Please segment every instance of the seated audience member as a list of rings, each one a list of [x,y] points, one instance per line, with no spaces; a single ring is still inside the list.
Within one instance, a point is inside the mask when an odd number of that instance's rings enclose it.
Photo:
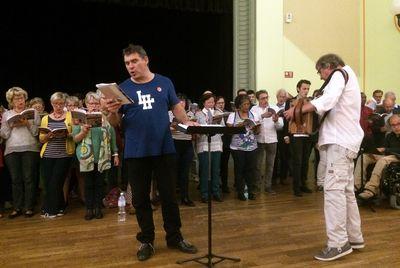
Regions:
[[[111,167],[112,155],[114,158],[114,165],[118,167],[119,163],[118,150],[116,144],[115,132],[114,128],[110,125],[105,116],[103,116],[101,126],[94,126],[84,123],[80,125],[74,125],[72,134],[75,142],[77,143],[76,154],[80,164],[80,170],[81,174],[84,178],[85,191],[85,200],[86,210],[85,220],[90,220],[94,218],[99,219],[103,218],[102,208],[103,190],[103,186],[108,172]],[[100,96],[94,92],[90,92],[86,94],[85,103],[89,113],[100,112],[101,109]]]
[[[277,113],[279,108],[277,107],[270,106],[268,102],[268,92],[265,90],[259,90],[256,94],[258,105],[252,107],[250,111],[254,116],[256,121],[261,123],[259,134],[256,135],[257,143],[257,150],[256,179],[258,188],[262,183],[262,173],[261,169],[265,164],[264,183],[264,191],[270,194],[275,194],[272,188],[272,176],[277,146],[277,133],[276,128],[283,128],[283,121],[282,117],[278,117]],[[264,154],[265,156],[265,163],[264,160]]]
[[[392,99],[394,104],[394,109],[400,108],[399,107],[399,106],[396,102],[396,95],[395,93],[391,91],[387,91],[384,95],[384,99]]]
[[[211,159],[209,162],[208,143],[207,135],[200,135],[202,134],[196,136],[196,149],[199,161],[199,170],[200,184],[201,200],[204,204],[208,199],[208,190],[209,168],[209,163],[211,163],[211,193],[215,201],[222,202],[220,187],[221,182],[220,177],[220,162],[222,150],[222,143],[221,134],[212,135],[210,148],[211,152]],[[224,120],[220,118],[219,122],[213,122],[213,116],[217,115],[219,111],[214,109],[215,103],[215,96],[212,94],[202,94],[200,102],[201,110],[196,113],[197,123],[208,125],[215,123],[225,125]]]
[[[36,189],[36,177],[39,158],[39,143],[37,139],[38,131],[38,127],[40,123],[40,117],[36,110],[35,110],[33,119],[21,119],[20,121],[11,123],[7,121],[10,117],[22,112],[26,109],[26,102],[28,95],[26,91],[18,87],[12,87],[6,92],[6,96],[10,109],[3,114],[1,126],[0,135],[5,141],[5,149],[4,154],[5,158],[5,162],[8,168],[12,181],[13,204],[14,209],[8,217],[11,219],[23,214],[22,210],[25,209],[25,217],[30,217],[34,215],[34,205]]]
[[[177,182],[180,190],[181,202],[182,205],[191,206],[195,206],[194,202],[189,198],[189,173],[194,153],[192,141],[192,135],[183,133],[175,129],[177,122],[173,120],[175,118],[172,112],[173,111],[169,111],[169,115],[171,126],[171,131],[176,151],[177,177]],[[180,103],[186,112],[187,109],[186,104],[187,97],[183,94],[178,92],[177,96],[180,101]]]
[[[369,119],[372,114],[373,114],[373,110],[370,107],[366,106],[366,97],[365,93],[362,92],[361,95],[361,109],[360,124],[364,132],[364,137],[368,137],[372,136],[371,122]]]
[[[4,201],[3,190],[3,185],[4,185],[1,180],[0,183],[0,218],[3,218],[4,207],[5,199]],[[4,157],[2,145],[2,138],[0,138],[0,177],[3,178],[4,161]],[[0,123],[1,121],[2,115],[4,111],[4,107],[0,105]],[[0,126],[1,128],[1,123]]]
[[[382,129],[382,131],[387,132],[389,132],[391,128],[390,127],[388,121],[388,120],[392,114],[393,116],[394,107],[395,103],[393,99],[391,98],[387,98],[383,100],[383,105],[381,109],[378,109],[377,108],[377,113],[379,111],[384,120],[384,126]]]
[[[381,106],[382,104],[383,91],[378,89],[376,90],[374,90],[373,93],[372,99],[368,101],[366,105],[371,108],[371,109],[375,111],[377,107],[377,106]]]
[[[365,154],[363,158],[363,176],[365,176],[367,167],[369,164],[376,163],[369,181],[365,185],[362,192],[357,196],[362,199],[366,200],[373,197],[379,193],[379,187],[383,169],[391,163],[400,161],[400,115],[392,115],[389,120],[392,131],[386,136],[384,146],[376,149],[382,154]],[[360,189],[362,185],[361,180],[361,158],[358,159],[355,174],[355,184],[356,188]]]
[[[71,137],[72,127],[72,118],[70,112],[65,112],[65,94],[61,92],[54,92],[50,98],[50,102],[53,109],[52,113],[43,117],[41,121],[41,127],[51,130],[65,128],[64,132],[55,133],[51,132],[47,132],[40,130],[39,140],[43,144],[40,155],[41,157],[42,175],[44,183],[44,200],[42,208],[43,213],[42,218],[53,218],[64,215],[66,206],[63,191],[64,182],[70,167],[72,157],[75,151],[75,144]]]
[[[233,134],[230,146],[234,162],[234,169],[235,185],[238,199],[245,202],[247,199],[245,195],[245,187],[247,184],[248,194],[248,199],[252,200],[256,199],[255,191],[256,191],[255,179],[256,157],[257,141],[255,137],[255,132],[257,132],[257,127],[252,126],[243,122],[247,119],[253,121],[255,120],[254,116],[250,111],[250,98],[246,95],[238,95],[235,99],[234,103],[237,110],[236,112],[230,114],[226,123],[229,126],[242,126],[246,125],[247,132],[243,134]]]

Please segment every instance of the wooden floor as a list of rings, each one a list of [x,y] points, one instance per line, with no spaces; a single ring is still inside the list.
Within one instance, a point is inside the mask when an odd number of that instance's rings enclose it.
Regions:
[[[376,208],[376,214],[368,208],[361,207],[362,227],[367,248],[355,252],[335,262],[324,263],[313,260],[313,254],[322,248],[326,241],[323,213],[323,193],[308,194],[301,198],[292,196],[289,185],[276,188],[278,194],[274,196],[261,193],[255,201],[240,201],[235,199],[233,194],[226,195],[224,203],[213,203],[213,253],[242,259],[239,263],[224,261],[216,267],[362,267],[400,267],[400,238],[400,211],[392,210],[385,203]],[[140,264],[136,258],[137,242],[134,237],[138,229],[135,216],[129,215],[127,222],[122,224],[117,223],[117,214],[115,209],[107,209],[103,220],[84,221],[84,209],[76,201],[70,207],[65,216],[59,218],[46,220],[37,215],[28,220],[22,217],[12,220],[6,218],[0,219],[0,267],[204,267],[199,264],[191,262],[183,265],[177,265],[175,261],[207,254],[207,205],[196,202],[196,208],[181,207],[181,214],[183,225],[182,231],[185,237],[199,248],[198,255],[188,255],[166,248],[160,209],[154,212],[156,227],[155,256],[146,262]],[[193,198],[199,200],[196,193]]]

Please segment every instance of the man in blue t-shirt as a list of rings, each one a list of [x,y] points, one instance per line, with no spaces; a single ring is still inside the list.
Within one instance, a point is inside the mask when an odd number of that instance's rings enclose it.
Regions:
[[[119,102],[109,99],[105,100],[109,114],[108,118],[113,126],[122,123],[124,131],[125,143],[124,155],[127,175],[133,190],[133,200],[140,231],[137,235],[137,239],[141,242],[137,255],[138,259],[142,261],[149,259],[154,253],[153,245],[155,237],[153,215],[150,200],[151,177],[153,173],[156,180],[160,196],[167,244],[171,248],[175,248],[186,253],[197,253],[196,247],[184,240],[180,231],[181,223],[178,204],[176,200],[175,165],[175,150],[169,126],[169,120],[168,111],[171,110],[176,118],[185,125],[194,125],[195,123],[189,120],[176,95],[173,83],[166,77],[151,72],[148,66],[149,59],[143,47],[130,44],[123,52],[124,62],[130,77],[119,85],[135,103],[121,106]]]

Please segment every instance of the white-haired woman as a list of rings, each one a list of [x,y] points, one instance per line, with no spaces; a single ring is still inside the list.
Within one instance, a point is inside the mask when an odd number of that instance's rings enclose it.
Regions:
[[[13,203],[14,210],[9,215],[9,219],[22,215],[24,208],[26,217],[30,217],[34,215],[34,202],[36,190],[37,169],[39,157],[39,144],[37,140],[38,131],[38,127],[40,123],[40,119],[39,115],[35,110],[33,119],[24,118],[20,120],[11,122],[10,118],[22,112],[26,109],[26,102],[28,95],[26,91],[19,87],[12,87],[6,93],[6,98],[8,102],[10,110],[6,111],[3,115],[0,132],[0,136],[5,140],[5,161],[10,173],[12,181]]]
[[[63,187],[66,176],[69,169],[72,157],[75,151],[75,144],[71,136],[72,128],[72,120],[70,112],[65,112],[65,94],[61,92],[55,92],[50,96],[50,101],[53,111],[42,118],[39,139],[43,145],[41,151],[41,168],[45,194],[42,209],[43,212],[42,217],[47,218],[52,218],[64,215],[65,206],[65,202],[63,194]],[[41,131],[45,128],[52,130],[59,129],[59,132],[55,132]]]
[[[107,175],[111,167],[111,160],[114,155],[114,165],[118,166],[119,162],[118,153],[116,142],[115,130],[108,122],[105,116],[102,116],[102,121],[101,126],[92,126],[88,124],[82,124],[73,127],[73,136],[76,143],[77,143],[76,154],[80,164],[80,171],[84,179],[84,185],[86,212],[85,219],[90,220],[94,218],[100,219],[104,216],[101,209],[102,205],[102,199],[104,194],[103,185]],[[100,95],[94,92],[90,92],[86,94],[85,101],[88,113],[100,112],[101,105],[100,102]]]

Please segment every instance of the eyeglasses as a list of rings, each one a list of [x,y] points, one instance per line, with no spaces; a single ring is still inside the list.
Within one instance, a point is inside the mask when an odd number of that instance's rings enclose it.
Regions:
[[[267,96],[265,97],[261,97],[260,100],[264,100],[270,98]]]
[[[60,103],[53,102],[52,105],[57,106],[63,106],[66,104],[64,102]]]

